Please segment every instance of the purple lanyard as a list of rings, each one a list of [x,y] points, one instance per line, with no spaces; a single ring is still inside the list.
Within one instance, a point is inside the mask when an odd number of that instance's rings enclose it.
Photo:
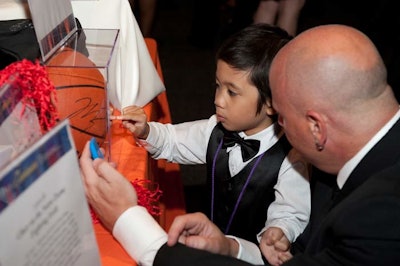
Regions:
[[[238,207],[243,196],[247,186],[253,174],[255,169],[258,165],[262,158],[266,152],[265,150],[259,157],[258,157],[250,172],[244,185],[237,200],[233,211],[231,215],[225,231],[226,235],[229,230],[234,217],[236,213]],[[217,157],[222,147],[223,141],[223,139],[221,139],[214,157],[213,159],[212,170],[212,186],[211,211],[211,221],[215,220],[214,219],[214,194],[215,172],[215,168]]]

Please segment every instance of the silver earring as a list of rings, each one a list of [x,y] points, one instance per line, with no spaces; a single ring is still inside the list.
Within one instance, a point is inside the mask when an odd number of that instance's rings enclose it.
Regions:
[[[318,151],[322,151],[324,149],[324,145],[319,144],[321,143],[315,142],[316,147]]]

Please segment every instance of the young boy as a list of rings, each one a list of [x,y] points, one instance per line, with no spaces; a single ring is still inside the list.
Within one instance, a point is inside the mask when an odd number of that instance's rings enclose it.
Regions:
[[[122,109],[122,115],[110,119],[122,119],[125,127],[132,132],[137,141],[146,148],[153,158],[164,159],[182,164],[207,164],[207,183],[209,187],[210,211],[209,216],[225,234],[234,235],[258,244],[256,235],[265,224],[263,231],[270,227],[279,228],[291,243],[302,232],[308,222],[310,209],[310,196],[308,178],[308,165],[291,147],[276,121],[275,113],[271,105],[271,95],[268,79],[269,66],[277,51],[290,40],[290,36],[281,29],[264,24],[256,24],[246,28],[224,41],[217,53],[216,87],[215,100],[216,114],[207,119],[172,125],[148,121],[143,109],[137,106],[130,106]]]

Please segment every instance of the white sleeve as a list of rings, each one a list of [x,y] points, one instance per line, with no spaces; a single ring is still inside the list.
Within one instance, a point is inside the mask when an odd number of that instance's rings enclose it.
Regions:
[[[238,254],[236,258],[247,262],[253,264],[259,265],[263,265],[264,264],[260,250],[257,245],[249,241],[230,235],[226,235],[226,237],[233,239],[239,244],[239,250]]]
[[[147,211],[143,206],[134,206],[125,211],[118,219],[115,224],[113,230],[113,235],[119,242],[131,257],[139,264],[143,266],[151,266],[157,253],[161,246],[167,242],[167,234]]]
[[[311,205],[311,201],[309,179],[309,166],[297,151],[291,150],[282,163],[277,182],[275,186],[275,201],[271,203],[268,209],[268,218],[265,224],[265,226],[257,236],[258,240],[260,241],[262,233],[269,227],[278,227],[283,231],[290,242],[293,242],[304,230],[309,220]]]
[[[211,133],[217,122],[215,114],[208,119],[182,123],[173,125],[174,124],[164,124],[156,122],[149,122],[150,129],[149,134],[146,140],[138,140],[138,144],[144,146],[154,159],[165,159],[171,162],[182,164],[202,164],[206,163],[206,153],[209,140]]]

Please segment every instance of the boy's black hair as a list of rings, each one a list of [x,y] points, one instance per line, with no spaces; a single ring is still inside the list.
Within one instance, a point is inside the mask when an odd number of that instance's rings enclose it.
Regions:
[[[216,56],[216,60],[222,60],[232,67],[242,71],[249,71],[250,83],[254,85],[259,91],[259,98],[257,106],[257,114],[262,110],[262,105],[266,103],[268,99],[271,99],[271,92],[269,84],[269,71],[272,60],[276,54],[292,37],[284,30],[278,27],[262,23],[249,25],[248,26],[232,35],[223,42],[217,51]]]

